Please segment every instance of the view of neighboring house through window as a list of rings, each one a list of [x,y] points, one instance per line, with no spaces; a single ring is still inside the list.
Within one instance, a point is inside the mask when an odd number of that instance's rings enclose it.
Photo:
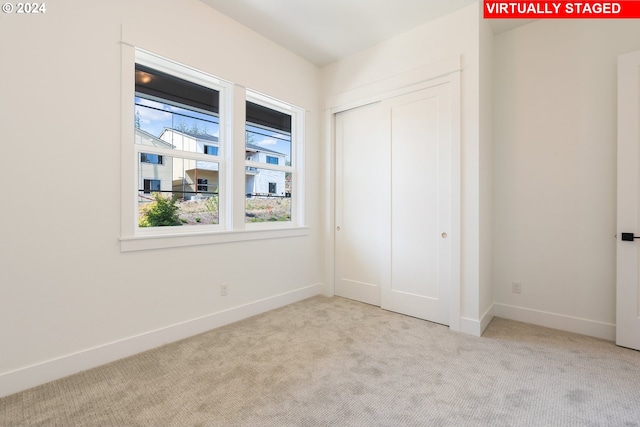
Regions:
[[[292,188],[294,169],[292,163],[292,115],[279,109],[256,102],[246,101],[246,139],[245,150],[246,168],[245,191],[247,200],[245,206],[245,222],[251,222],[291,221],[292,209]]]
[[[219,90],[191,82],[140,64],[136,64],[135,77],[135,133],[136,151],[139,155],[138,170],[138,223],[142,227],[219,224],[219,172],[222,159],[218,157],[219,145]]]

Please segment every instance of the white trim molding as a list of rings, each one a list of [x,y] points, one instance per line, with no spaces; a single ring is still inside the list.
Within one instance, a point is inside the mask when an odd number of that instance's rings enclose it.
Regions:
[[[328,98],[325,107],[335,113],[358,107],[420,89],[420,83],[426,83],[426,87],[435,85],[434,80],[462,71],[460,54],[451,57],[382,79]],[[451,80],[448,77],[445,81]]]
[[[504,304],[495,303],[493,307],[495,317],[499,317],[565,331],[590,336],[607,340],[614,341],[616,333],[616,325],[608,323],[558,314],[532,309]]]
[[[315,284],[289,292],[253,302],[187,321],[114,342],[67,355],[44,362],[0,374],[0,397],[15,393],[58,379],[164,345],[170,342],[174,342],[275,309],[318,295],[325,293],[325,284]]]

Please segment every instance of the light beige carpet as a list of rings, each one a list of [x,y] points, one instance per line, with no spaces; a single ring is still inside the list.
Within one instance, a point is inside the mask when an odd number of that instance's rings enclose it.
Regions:
[[[481,339],[450,331],[447,327],[382,310],[375,307],[340,298],[316,297],[200,335],[1,399],[0,426],[466,426],[640,426],[640,352],[619,348],[611,342],[495,318]]]

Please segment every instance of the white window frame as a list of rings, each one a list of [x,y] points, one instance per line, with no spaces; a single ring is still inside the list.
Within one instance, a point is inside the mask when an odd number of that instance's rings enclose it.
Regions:
[[[296,165],[292,185],[297,191],[296,204],[292,203],[292,222],[257,224],[253,227],[238,220],[240,212],[234,212],[240,205],[238,198],[242,197],[242,205],[244,209],[244,155],[238,157],[239,150],[234,146],[242,144],[244,154],[244,115],[238,113],[240,98],[244,98],[245,88],[123,42],[122,47],[121,90],[121,103],[122,118],[121,127],[121,218],[120,247],[123,252],[221,243],[309,235],[309,230],[304,221],[304,110],[253,92],[250,96],[263,105],[292,114],[292,163],[295,149]],[[136,63],[173,75],[179,78],[218,90],[220,94],[219,155],[215,156],[202,153],[185,152],[156,147],[152,150],[134,142],[135,119],[133,98],[135,93],[134,67]],[[138,227],[138,179],[139,155],[141,151],[173,157],[214,162],[219,164],[219,224],[172,227]],[[235,183],[240,175],[233,171],[241,167],[243,180]],[[239,136],[240,125],[243,130]]]

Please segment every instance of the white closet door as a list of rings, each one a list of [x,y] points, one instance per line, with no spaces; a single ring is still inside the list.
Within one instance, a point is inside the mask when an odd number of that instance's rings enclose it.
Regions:
[[[335,117],[336,140],[336,219],[335,242],[335,294],[348,298],[379,306],[380,302],[381,260],[384,252],[381,246],[382,222],[382,207],[386,204],[383,199],[389,195],[383,193],[381,187],[382,177],[389,174],[388,160],[382,143],[380,129],[381,111],[379,102],[338,113]]]
[[[451,180],[452,172],[451,131],[451,103],[448,85],[440,85],[390,99],[383,103],[383,111],[388,118],[386,134],[391,151],[391,184],[389,269],[382,284],[382,308],[449,325],[449,291],[451,276]]]

